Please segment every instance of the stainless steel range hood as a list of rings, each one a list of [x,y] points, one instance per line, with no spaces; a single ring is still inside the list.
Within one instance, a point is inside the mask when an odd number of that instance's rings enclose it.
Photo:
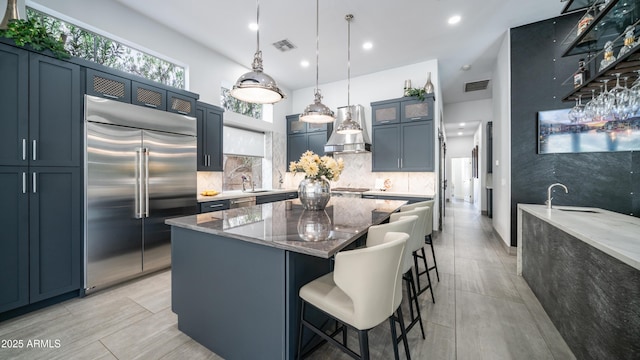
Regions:
[[[364,108],[362,105],[352,105],[351,108],[352,119],[359,124],[363,131],[358,134],[354,134],[346,135],[337,133],[336,130],[346,118],[347,110],[346,106],[337,109],[336,120],[334,124],[333,132],[324,148],[325,153],[349,153],[370,152],[371,142],[367,130],[367,125],[365,121]]]

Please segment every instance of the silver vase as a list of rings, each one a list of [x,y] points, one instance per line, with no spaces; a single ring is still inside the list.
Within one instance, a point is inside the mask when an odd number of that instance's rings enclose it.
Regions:
[[[426,85],[425,83],[424,88],[424,90],[426,94],[433,94],[434,92],[434,86],[431,80],[431,72],[428,72]]]
[[[330,239],[332,229],[331,220],[328,214],[324,211],[312,211],[304,210],[300,216],[297,227],[298,233],[300,238],[305,241],[322,241]]]
[[[308,179],[306,178],[300,182],[298,189],[299,199],[305,210],[324,210],[330,198],[330,186],[328,181],[324,179]]]
[[[8,28],[8,24],[10,20],[19,19],[19,15],[18,11],[17,0],[7,0],[6,11],[4,16],[1,22],[0,23],[0,30],[4,30]]]

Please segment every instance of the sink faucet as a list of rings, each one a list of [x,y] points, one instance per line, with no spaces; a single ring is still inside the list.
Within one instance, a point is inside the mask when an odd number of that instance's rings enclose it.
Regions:
[[[247,191],[246,186],[247,181],[251,186],[253,192],[254,190],[255,192],[255,184],[252,180],[250,176],[246,175],[242,175],[241,180],[242,178],[242,192]]]
[[[283,181],[284,183],[282,174],[280,170],[278,170],[279,175],[279,179],[278,181],[279,185],[278,188],[281,189],[282,189]]]
[[[551,200],[553,199],[551,196],[551,192],[553,187],[558,186],[564,188],[566,194],[567,192],[568,194],[568,190],[566,186],[560,183],[554,183],[548,187],[548,197],[546,202],[548,210],[552,208],[552,204]]]

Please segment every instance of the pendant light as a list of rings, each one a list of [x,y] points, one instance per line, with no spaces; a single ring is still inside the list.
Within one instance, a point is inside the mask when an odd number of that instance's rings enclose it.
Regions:
[[[257,35],[257,46],[252,65],[252,71],[246,73],[239,78],[230,93],[235,98],[249,103],[268,104],[275,103],[285,98],[285,94],[281,91],[276,82],[272,77],[263,72],[262,57],[262,52],[260,51],[259,32],[259,0],[257,0],[257,22],[258,26]]]
[[[350,48],[351,50],[350,41],[350,25],[353,18],[353,14],[349,14],[344,17],[348,24],[348,87],[347,85],[348,93],[348,98],[346,118],[340,125],[336,130],[337,133],[342,134],[357,134],[362,132],[362,129],[360,125],[352,119],[351,109],[350,104]]]
[[[322,96],[321,96],[318,83],[319,83],[319,0],[316,0],[316,76],[315,99],[313,104],[308,105],[300,116],[300,121],[311,123],[332,123],[335,119],[334,112],[328,107],[321,102]]]

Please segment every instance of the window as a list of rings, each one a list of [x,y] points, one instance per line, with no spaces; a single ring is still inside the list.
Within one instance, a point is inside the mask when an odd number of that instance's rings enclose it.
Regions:
[[[27,7],[27,17],[34,18],[55,38],[59,38],[65,43],[64,47],[71,55],[122,71],[143,77],[163,84],[181,89],[185,89],[185,68],[178,65],[127,46],[109,38],[94,33],[31,8]]]
[[[230,95],[230,90],[224,87],[221,87],[221,103],[223,108],[230,111],[251,117],[256,118],[254,119],[262,120],[263,110],[262,104],[257,104],[245,102],[237,99]]]

